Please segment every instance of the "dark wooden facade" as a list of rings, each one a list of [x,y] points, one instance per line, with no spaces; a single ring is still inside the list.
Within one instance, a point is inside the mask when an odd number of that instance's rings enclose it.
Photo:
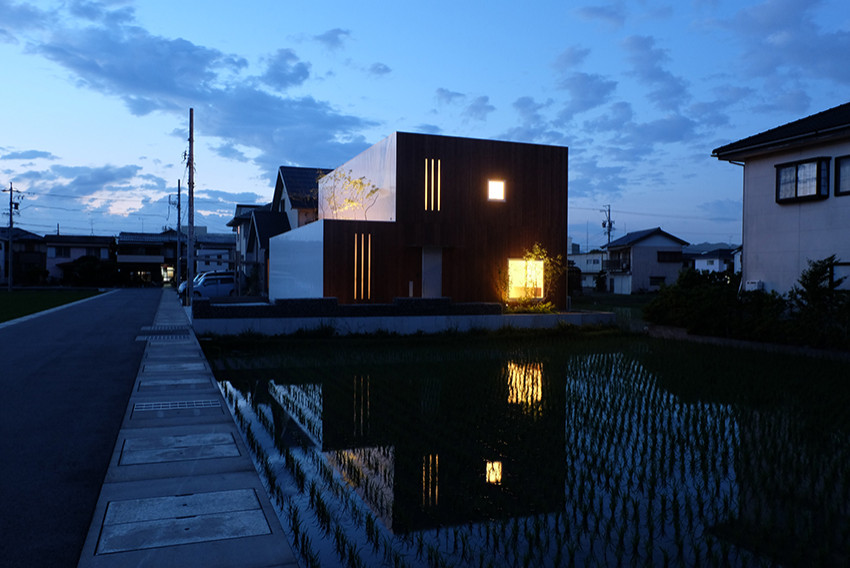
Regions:
[[[567,255],[567,195],[568,149],[563,147],[396,132],[396,222],[326,220],[324,232],[324,296],[338,298],[341,303],[366,302],[389,302],[398,297],[423,297],[423,249],[441,261],[440,295],[458,302],[500,302],[500,275],[506,275],[508,258],[521,258],[524,252],[538,242],[552,255]],[[488,180],[504,181],[505,193],[503,202],[488,199]],[[562,308],[566,303],[566,276],[552,290],[555,303]]]

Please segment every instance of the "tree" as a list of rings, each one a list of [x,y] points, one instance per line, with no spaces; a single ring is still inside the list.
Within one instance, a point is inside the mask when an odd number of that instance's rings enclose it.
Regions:
[[[323,178],[324,182],[322,188],[324,197],[323,212],[325,217],[333,219],[342,218],[339,216],[347,211],[356,210],[362,211],[364,220],[368,220],[368,212],[373,207],[380,196],[381,188],[371,182],[364,176],[355,179],[351,170],[337,169]]]

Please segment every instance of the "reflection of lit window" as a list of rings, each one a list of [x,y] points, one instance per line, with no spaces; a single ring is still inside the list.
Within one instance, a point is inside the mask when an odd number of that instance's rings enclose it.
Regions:
[[[488,185],[488,199],[496,201],[505,201],[505,185],[504,181],[498,180],[489,180]]]
[[[508,295],[509,299],[540,299],[544,297],[544,262],[539,260],[508,259]]]
[[[423,456],[422,481],[422,507],[434,507],[438,505],[439,466],[438,461],[438,455],[434,454]]]
[[[487,460],[486,465],[486,481],[489,483],[499,485],[497,484],[501,484],[502,476],[502,462],[498,461],[492,462]]]
[[[542,399],[542,371],[539,363],[522,365],[517,363],[509,362],[507,367],[508,381],[508,403],[515,404],[531,405],[535,403],[539,403]]]

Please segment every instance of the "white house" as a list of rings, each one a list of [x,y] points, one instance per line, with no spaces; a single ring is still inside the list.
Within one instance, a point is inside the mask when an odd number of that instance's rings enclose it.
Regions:
[[[743,167],[743,239],[742,278],[748,288],[787,292],[797,281],[810,260],[819,260],[834,255],[842,262],[836,277],[850,275],[850,102],[715,149],[712,156]],[[849,278],[844,287],[850,286]]]
[[[609,258],[604,264],[604,268],[608,275],[608,291],[617,294],[630,294],[636,292],[657,290],[663,285],[669,285],[675,282],[683,266],[683,247],[688,245],[687,242],[664,231],[659,227],[629,233],[605,245]]]
[[[598,278],[604,273],[603,268],[604,264],[607,259],[607,252],[598,250],[587,252],[568,255],[568,260],[574,263],[575,266],[581,270],[581,287],[587,289],[594,289]]]

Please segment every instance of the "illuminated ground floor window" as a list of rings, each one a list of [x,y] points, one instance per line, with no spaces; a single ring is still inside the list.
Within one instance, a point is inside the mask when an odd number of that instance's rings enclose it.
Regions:
[[[542,299],[544,296],[544,261],[540,260],[508,259],[508,297],[513,300],[526,299]]]

